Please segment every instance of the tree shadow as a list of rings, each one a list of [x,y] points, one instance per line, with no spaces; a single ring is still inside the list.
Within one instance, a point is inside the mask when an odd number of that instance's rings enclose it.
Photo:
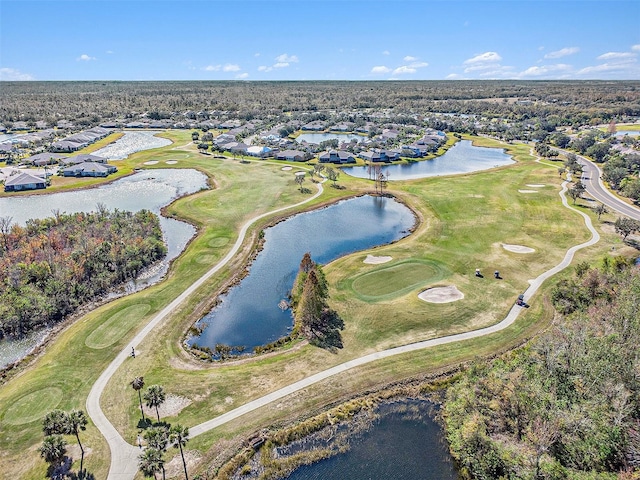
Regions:
[[[337,312],[328,308],[322,315],[322,332],[314,331],[314,338],[310,340],[310,343],[315,346],[322,348],[332,353],[337,353],[337,350],[344,347],[340,331],[344,329],[344,322]]]
[[[148,418],[143,419],[139,419],[138,421],[137,428],[140,429],[145,429],[151,427],[153,424],[152,420]]]

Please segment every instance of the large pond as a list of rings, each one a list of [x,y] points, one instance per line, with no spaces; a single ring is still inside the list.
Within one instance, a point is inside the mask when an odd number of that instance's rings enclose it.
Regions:
[[[207,188],[207,177],[194,169],[158,169],[143,171],[97,188],[43,195],[4,197],[0,198],[0,216],[11,216],[13,223],[24,225],[29,218],[42,218],[51,216],[54,210],[70,213],[95,210],[98,203],[102,203],[110,210],[117,209],[131,211],[147,209],[159,214],[162,207],[170,203],[177,198]],[[168,248],[168,254],[164,260],[145,272],[135,281],[125,286],[125,292],[130,293],[157,282],[168,270],[169,262],[180,254],[195,233],[195,228],[189,224],[160,216],[160,222],[164,238]],[[38,342],[37,334],[32,341],[23,342],[23,347],[7,346],[14,341],[0,341],[0,367],[16,360],[16,351],[25,354]]]
[[[366,426],[348,441],[349,448],[347,452],[334,456],[311,465],[301,467],[288,476],[287,480],[316,480],[339,479],[360,480],[383,479],[406,480],[454,480],[459,478],[448,452],[441,427],[433,419],[434,407],[429,401],[407,399],[379,406],[370,425]],[[331,439],[340,438],[340,432],[336,432]],[[295,452],[283,451],[283,455]],[[315,445],[323,448],[327,445]]]
[[[129,155],[136,152],[170,145],[172,142],[167,139],[154,136],[158,132],[144,131],[138,131],[132,132],[126,131],[121,138],[105,147],[94,152],[92,154],[104,157],[110,160],[117,160],[124,159]]]
[[[407,235],[415,223],[414,215],[406,206],[391,198],[364,196],[342,201],[322,209],[296,215],[264,231],[264,247],[251,265],[249,275],[220,299],[221,303],[197,323],[197,327],[204,328],[200,335],[189,339],[188,343],[213,348],[219,343],[231,346],[243,346],[248,349],[267,344],[287,335],[293,324],[291,312],[280,308],[279,303],[288,296],[304,253],[309,251],[314,261],[325,264],[341,256],[395,241]]]
[[[489,148],[473,146],[471,141],[464,140],[458,142],[443,155],[430,160],[418,161],[406,164],[398,164],[382,166],[382,172],[389,176],[389,180],[408,180],[436,176],[469,173],[489,169],[514,163],[513,159],[501,149],[495,148]],[[359,166],[357,167],[346,167],[342,170],[347,174],[360,178],[370,178],[369,166]]]
[[[309,143],[319,144],[324,141],[336,139],[340,142],[349,142],[352,140],[361,141],[368,138],[362,135],[354,134],[326,133],[304,133],[295,138],[298,143],[305,141]]]

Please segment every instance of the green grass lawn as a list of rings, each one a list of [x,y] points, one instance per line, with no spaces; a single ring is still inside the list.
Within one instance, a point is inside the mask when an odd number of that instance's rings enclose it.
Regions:
[[[285,351],[240,362],[219,365],[197,362],[182,350],[181,342],[188,327],[208,310],[214,297],[247,262],[258,233],[269,220],[254,226],[241,254],[204,285],[143,341],[136,358],[127,360],[112,379],[102,399],[103,410],[125,438],[133,443],[137,435],[138,399],[129,382],[136,376],[144,376],[146,385],[162,384],[167,392],[187,398],[191,403],[177,416],[166,420],[192,426],[316,372],[377,350],[489,325],[500,321],[531,279],[559,262],[568,248],[589,238],[581,216],[560,206],[558,170],[532,161],[528,146],[508,146],[518,164],[475,174],[389,183],[389,191],[407,203],[421,218],[414,234],[396,243],[342,258],[324,267],[330,286],[330,304],[345,319],[344,348],[334,354],[297,341]],[[255,215],[298,202],[311,195],[299,193],[293,174],[301,165],[288,172],[281,171],[284,162],[223,160],[197,152],[188,132],[167,132],[174,145],[133,155],[122,163],[132,170],[152,159],[160,162],[150,168],[168,168],[167,159],[179,162],[171,168],[194,167],[207,174],[216,187],[179,200],[165,209],[169,215],[186,219],[198,227],[198,234],[161,284],[103,305],[67,327],[38,359],[0,387],[0,469],[10,478],[43,478],[46,467],[35,451],[42,439],[40,418],[52,408],[82,408],[91,385],[114,356],[145,323],[225,255],[235,241],[240,225]],[[462,362],[510,348],[533,334],[549,322],[551,310],[544,292],[536,296],[516,324],[501,334],[380,361],[323,383],[191,441],[187,447],[211,456],[229,443],[219,441],[301,415],[380,384],[450,368]],[[85,459],[85,467],[98,478],[105,478],[109,463],[108,447],[92,424],[81,436],[92,451]],[[371,189],[369,182],[342,175],[339,181],[344,191],[325,185],[324,194],[305,209]],[[427,287],[454,284],[466,295],[461,301],[445,304],[428,304],[416,296]],[[606,234],[602,242],[580,258],[594,258],[621,242],[611,234]],[[394,257],[390,263],[375,265],[362,263],[367,253]],[[531,254],[516,254],[504,250],[502,243],[524,245],[536,250]],[[486,146],[506,146],[487,139],[475,139]],[[475,267],[485,271],[485,279],[474,277]],[[504,280],[493,280],[492,271],[500,270]],[[519,193],[536,183],[536,193]]]

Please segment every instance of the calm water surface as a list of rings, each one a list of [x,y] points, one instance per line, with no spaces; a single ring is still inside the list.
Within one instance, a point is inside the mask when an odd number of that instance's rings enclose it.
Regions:
[[[7,197],[0,198],[0,216],[11,216],[14,223],[24,225],[27,219],[50,217],[54,210],[69,213],[95,211],[97,203],[103,203],[109,210],[118,209],[128,211],[149,210],[159,215],[161,208],[179,197],[207,188],[207,180],[205,175],[193,169],[159,169],[143,171],[96,188],[42,195]],[[135,281],[125,287],[125,292],[130,293],[157,282],[168,270],[169,262],[180,254],[195,233],[195,228],[189,224],[160,216],[160,222],[165,242],[168,247],[167,257],[152,268],[146,271]],[[20,348],[5,341],[0,342],[0,367],[25,355],[40,339],[35,335],[32,342],[26,341]],[[23,352],[16,359],[16,352]]]
[[[368,430],[349,442],[350,448],[347,452],[308,466],[301,467],[288,476],[287,480],[380,480],[384,479],[403,480],[455,480],[459,478],[454,467],[444,439],[441,427],[432,418],[433,405],[427,401],[408,399],[379,407],[379,417]]]
[[[266,230],[264,247],[251,266],[249,275],[222,297],[220,304],[199,322],[198,326],[206,325],[201,335],[190,339],[188,343],[213,348],[218,343],[234,346],[244,346],[249,349],[272,342],[288,334],[293,322],[291,312],[277,307],[280,301],[287,298],[298,270],[304,252],[310,252],[314,261],[325,264],[337,258],[357,251],[392,242],[406,236],[414,225],[415,219],[411,211],[404,205],[390,198],[364,196],[343,201],[322,209],[296,215]]]
[[[113,143],[92,153],[92,154],[104,157],[110,160],[117,160],[124,159],[131,154],[136,152],[170,145],[172,142],[167,139],[154,136],[158,132],[146,131],[136,131],[134,132],[126,131],[123,136]]]
[[[384,166],[382,168],[383,173],[388,174],[391,181],[415,179],[436,176],[469,173],[515,163],[513,159],[501,149],[495,148],[489,148],[473,146],[471,141],[464,140],[458,142],[443,155],[430,160],[419,161],[407,164],[399,164]],[[369,171],[367,166],[360,166],[356,167],[346,167],[342,170],[347,174],[360,178],[369,178]]]
[[[324,133],[304,133],[295,138],[298,143],[305,141],[309,143],[313,143],[318,144],[324,141],[329,140],[337,139],[341,142],[349,142],[352,140],[361,141],[367,138],[366,136],[355,134]]]

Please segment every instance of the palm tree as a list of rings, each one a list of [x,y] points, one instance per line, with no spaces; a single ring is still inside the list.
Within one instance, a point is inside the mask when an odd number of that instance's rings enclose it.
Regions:
[[[43,420],[43,431],[46,436],[57,435],[66,433],[65,430],[67,415],[63,410],[55,409],[46,414],[45,418]]]
[[[85,431],[88,422],[86,417],[84,411],[80,410],[72,410],[64,416],[66,416],[64,424],[65,428],[64,434],[75,435],[79,445],[81,452],[82,456],[84,456],[84,450],[79,437],[79,431]]]
[[[169,436],[169,429],[165,426],[155,426],[147,429],[144,434],[144,437],[147,442],[147,447],[155,449],[164,452],[168,446]]]
[[[47,435],[44,439],[42,444],[38,449],[42,458],[53,467],[60,465],[66,454],[66,442],[62,436],[58,434],[53,435]]]
[[[140,408],[143,422],[147,421],[146,420],[144,414],[143,407],[142,403],[141,390],[144,386],[144,381],[142,376],[138,377],[137,377],[131,382],[132,388],[138,392],[139,398]]]
[[[156,472],[162,471],[164,476],[164,459],[161,451],[153,448],[147,447],[139,457],[138,467],[145,477],[151,477],[156,478]]]
[[[145,402],[148,407],[154,407],[156,410],[158,422],[160,420],[158,408],[166,399],[166,395],[161,385],[151,385],[147,391],[144,395]]]
[[[185,479],[188,480],[188,473],[183,451],[183,448],[187,443],[189,439],[189,432],[188,428],[180,425],[175,425],[170,428],[169,435],[169,442],[175,447],[179,448],[182,458],[185,475]]]

